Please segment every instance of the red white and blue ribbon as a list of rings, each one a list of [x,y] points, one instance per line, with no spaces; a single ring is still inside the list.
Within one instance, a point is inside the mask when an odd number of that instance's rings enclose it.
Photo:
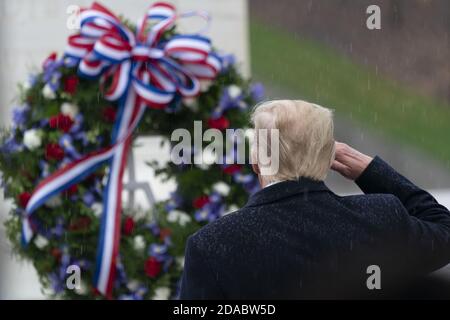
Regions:
[[[26,216],[23,220],[23,239],[27,244],[34,234],[30,222],[30,216],[50,198],[89,176],[103,164],[109,163],[109,172],[103,198],[103,210],[97,255],[97,262],[94,283],[99,292],[110,298],[113,289],[120,238],[122,178],[126,165],[127,155],[132,139],[132,135],[147,107],[156,108],[165,108],[178,95],[184,97],[192,97],[199,94],[199,79],[214,79],[221,68],[221,60],[212,52],[210,40],[200,35],[176,35],[163,39],[163,33],[172,27],[179,16],[173,6],[162,2],[151,5],[144,18],[138,22],[136,34],[132,32],[113,14],[109,10],[97,3],[80,12],[80,33],[69,37],[65,56],[78,61],[78,72],[80,76],[99,80],[103,83],[111,83],[104,93],[107,100],[118,101],[118,116],[112,133],[112,143],[109,147],[86,155],[48,176],[36,187],[26,207]]]

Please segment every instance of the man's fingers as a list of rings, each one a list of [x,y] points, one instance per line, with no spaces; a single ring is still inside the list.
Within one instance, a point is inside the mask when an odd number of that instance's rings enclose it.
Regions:
[[[332,169],[340,173],[342,173],[347,172],[349,168],[347,166],[336,160],[334,160],[331,166],[331,170]]]
[[[353,180],[357,178],[365,169],[372,160],[372,158],[356,150],[344,143],[336,142],[335,145],[335,159],[332,165],[332,169],[340,173],[344,176],[348,178]]]
[[[338,160],[342,159],[348,152],[347,151],[348,146],[346,144],[338,142],[335,142],[335,158]]]

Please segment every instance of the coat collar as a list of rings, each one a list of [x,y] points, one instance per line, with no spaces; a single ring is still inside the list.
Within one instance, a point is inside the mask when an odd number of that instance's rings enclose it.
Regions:
[[[283,181],[266,187],[260,190],[251,196],[247,202],[246,207],[257,206],[270,203],[275,202],[281,199],[290,197],[298,194],[314,192],[331,192],[331,190],[327,187],[323,181],[316,181],[302,176],[299,180],[293,180]]]

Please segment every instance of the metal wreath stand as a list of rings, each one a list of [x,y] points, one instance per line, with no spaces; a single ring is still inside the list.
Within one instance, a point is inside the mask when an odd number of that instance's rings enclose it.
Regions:
[[[129,196],[128,203],[128,208],[134,208],[135,202],[135,192],[138,190],[142,190],[144,193],[148,202],[150,210],[156,202],[153,192],[149,183],[147,182],[138,182],[136,179],[135,164],[135,160],[133,148],[130,148],[128,155],[127,167],[128,177],[128,182],[124,183],[123,189],[127,191]]]

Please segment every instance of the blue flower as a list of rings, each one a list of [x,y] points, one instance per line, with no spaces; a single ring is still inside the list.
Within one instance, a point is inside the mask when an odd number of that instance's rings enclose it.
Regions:
[[[147,227],[152,232],[153,236],[158,237],[160,233],[160,229],[158,225],[154,222],[147,224],[144,226]]]
[[[49,279],[51,284],[52,290],[53,288],[54,293],[58,294],[64,291],[65,285],[65,279],[61,279],[56,272],[52,272],[51,274],[50,272]]]
[[[235,56],[232,54],[224,54],[226,55],[222,55],[219,57],[222,63],[221,73],[222,72],[224,72],[228,70],[231,66],[235,64],[236,60]]]
[[[50,167],[47,161],[43,160],[40,160],[39,162],[40,174],[41,178],[46,178],[50,173]]]
[[[13,109],[12,113],[13,129],[21,128],[24,127],[28,118],[28,113],[29,115],[30,108],[28,104],[23,104],[25,105],[18,106]]]
[[[221,117],[227,109],[232,109],[236,108],[241,110],[245,110],[248,106],[243,99],[244,99],[244,94],[241,89],[235,85],[231,85],[223,90],[218,104],[214,109],[211,115],[211,119],[217,119]]]
[[[57,91],[59,87],[60,83],[60,79],[62,75],[60,71],[59,72],[60,67],[64,65],[64,61],[62,59],[58,60],[52,60],[48,59],[44,67],[43,81],[50,86],[53,91]]]
[[[65,153],[69,155],[71,158],[71,160],[77,160],[81,158],[81,156],[79,152],[78,152],[73,144],[73,139],[71,135],[69,134],[65,134],[60,137],[59,141],[59,145],[64,149]]]
[[[28,82],[30,87],[34,87],[37,82],[38,76],[34,74],[29,74],[28,78]]]
[[[71,259],[67,252],[67,247],[62,247],[63,254],[61,258],[61,264],[57,271],[55,271],[49,274],[49,279],[52,287],[55,293],[60,293],[64,291],[65,287],[65,282],[67,274],[67,269],[68,267],[71,263]]]
[[[167,257],[168,250],[168,246],[165,244],[160,244],[154,243],[149,246],[149,250],[148,251],[149,255],[154,257],[159,261],[164,261]]]
[[[85,270],[89,270],[91,267],[91,262],[85,259],[78,259],[80,260],[75,260],[71,263],[74,265],[77,265],[80,269]]]
[[[256,84],[252,84],[250,88],[250,94],[253,99],[258,102],[264,99],[264,86],[260,83],[254,83]]]
[[[147,294],[148,290],[144,285],[140,285],[136,290],[130,291],[132,293],[128,294],[123,294],[118,297],[119,300],[142,300],[144,299],[144,295]]]
[[[62,237],[66,231],[66,230],[64,227],[64,219],[62,218],[58,218],[57,222],[55,227],[51,229],[51,234],[57,237],[58,238]]]
[[[195,212],[194,217],[197,221],[201,222],[202,221],[206,221],[211,222],[222,216],[225,211],[225,205],[223,202],[222,196],[218,192],[213,192],[209,197],[210,202],[206,204],[200,209]]]
[[[165,206],[165,210],[168,212],[169,212],[182,206],[183,202],[183,200],[181,196],[176,192],[171,192],[170,195],[170,197],[168,201]]]
[[[126,274],[125,269],[121,261],[120,256],[116,265],[117,276],[116,281],[116,285],[120,286],[122,284],[126,284],[128,281],[127,275]]]
[[[95,201],[95,197],[93,193],[89,191],[86,191],[83,195],[82,199],[83,199],[84,204],[89,207],[93,206],[92,205]]]
[[[23,144],[17,142],[14,136],[11,136],[6,140],[2,146],[0,146],[0,152],[2,153],[9,154],[21,151],[22,149],[23,151]]]
[[[169,243],[160,244],[154,243],[149,246],[149,248],[148,252],[151,257],[153,257],[160,262],[162,262],[163,271],[166,272],[172,263],[173,263],[174,259],[169,255],[168,250]],[[166,237],[166,239],[168,238],[170,237]]]
[[[78,113],[73,120],[74,120],[74,124],[72,126],[69,131],[72,134],[77,134],[81,132],[82,132],[83,122],[84,122],[84,118],[82,114]],[[78,137],[77,135],[74,137]]]

